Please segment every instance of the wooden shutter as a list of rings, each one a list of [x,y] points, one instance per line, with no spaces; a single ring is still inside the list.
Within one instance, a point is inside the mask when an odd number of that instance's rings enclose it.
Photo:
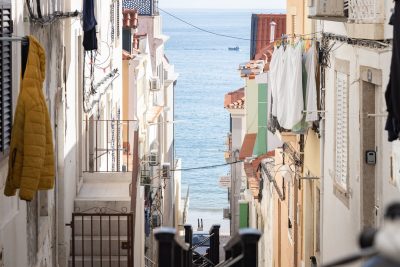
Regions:
[[[110,6],[110,15],[111,31],[111,40],[113,43],[115,36],[115,9],[114,7],[115,3],[114,0]]]
[[[0,90],[0,152],[4,153],[8,151],[10,143],[11,137],[12,115],[12,43],[4,41],[0,43]],[[3,37],[11,36],[13,29],[11,15],[11,5],[0,5],[0,36]]]
[[[335,141],[336,145],[336,155],[335,174],[337,182],[345,189],[347,189],[348,169],[348,76],[340,72],[336,72],[336,119],[335,123],[336,139]]]
[[[120,35],[120,0],[117,0],[116,3],[117,3],[116,10],[116,25],[117,39],[119,39]]]

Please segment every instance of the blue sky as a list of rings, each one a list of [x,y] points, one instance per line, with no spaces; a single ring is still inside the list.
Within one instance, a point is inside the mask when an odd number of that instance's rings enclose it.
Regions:
[[[210,8],[227,9],[274,9],[286,9],[286,0],[159,0],[159,6],[162,8],[199,8],[206,9]]]

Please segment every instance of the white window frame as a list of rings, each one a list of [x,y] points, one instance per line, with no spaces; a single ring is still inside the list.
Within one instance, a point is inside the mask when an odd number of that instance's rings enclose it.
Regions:
[[[334,146],[335,150],[334,165],[335,181],[338,186],[345,191],[348,191],[349,175],[349,106],[349,75],[341,71],[335,70],[335,115],[334,126],[335,142]],[[342,91],[339,90],[343,87]],[[342,87],[338,86],[342,85]]]

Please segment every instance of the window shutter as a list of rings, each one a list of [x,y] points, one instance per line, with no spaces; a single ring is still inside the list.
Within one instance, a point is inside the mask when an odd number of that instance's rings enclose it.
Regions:
[[[336,164],[335,168],[336,178],[337,182],[345,189],[347,189],[348,169],[348,75],[338,72],[336,74],[336,83],[337,87],[336,96],[336,148]]]
[[[117,39],[119,39],[120,35],[120,0],[117,0],[116,15],[116,27],[117,35]]]
[[[111,40],[113,43],[115,36],[115,11],[114,7],[115,3],[113,1],[112,4],[110,6],[110,14],[111,30]]]
[[[11,58],[12,54],[12,42],[0,42],[0,52],[1,56],[0,61],[0,130],[0,151],[5,153],[9,148],[11,137],[12,115],[12,62]],[[11,36],[13,29],[11,15],[11,5],[0,5],[0,36],[3,37]]]

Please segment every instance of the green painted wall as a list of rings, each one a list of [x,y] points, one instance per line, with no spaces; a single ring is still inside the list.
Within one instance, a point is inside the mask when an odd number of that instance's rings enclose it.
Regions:
[[[257,109],[258,117],[258,132],[256,142],[253,153],[254,154],[258,156],[267,153],[267,111],[268,107],[267,98],[267,84],[258,84],[258,111]]]
[[[239,205],[239,218],[240,216],[239,224],[239,228],[248,228],[249,226],[249,203],[247,202],[240,202]]]

